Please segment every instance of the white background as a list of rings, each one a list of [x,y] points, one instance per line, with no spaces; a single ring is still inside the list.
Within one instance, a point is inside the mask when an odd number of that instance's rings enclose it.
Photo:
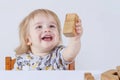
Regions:
[[[0,71],[0,77],[1,75],[0,79],[5,80],[15,80],[19,79],[24,80],[85,80],[84,77],[84,75],[85,71],[80,71],[76,70],[78,71]],[[98,71],[88,71],[91,72],[95,79],[96,80],[100,80],[100,75],[98,75],[102,72]]]
[[[61,21],[63,27],[65,17],[66,13],[70,13],[73,12],[78,14],[82,20],[84,31],[81,41],[82,45],[81,50],[79,54],[76,59],[76,70],[105,70],[113,68],[116,68],[116,66],[120,65],[120,1],[118,0],[50,0],[4,0],[0,0],[0,70],[4,70],[4,57],[7,56],[14,56],[15,53],[14,50],[18,45],[19,43],[18,28],[19,24],[25,16],[26,16],[32,11],[39,8],[44,8],[49,9],[55,12],[59,17]],[[67,39],[63,35],[63,42],[67,44]]]

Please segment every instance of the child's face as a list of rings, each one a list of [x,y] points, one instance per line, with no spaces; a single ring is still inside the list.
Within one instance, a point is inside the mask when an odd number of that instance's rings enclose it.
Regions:
[[[30,23],[29,34],[28,40],[31,44],[32,42],[31,48],[37,49],[42,51],[40,52],[50,51],[57,45],[58,45],[60,40],[59,35],[57,23],[53,17],[49,15],[50,16],[41,15],[39,15],[35,17]]]

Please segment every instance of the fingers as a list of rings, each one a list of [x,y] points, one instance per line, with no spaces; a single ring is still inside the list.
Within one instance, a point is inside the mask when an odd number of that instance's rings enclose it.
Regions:
[[[76,24],[76,32],[81,35],[82,35],[83,31],[81,20],[79,19],[77,23]]]
[[[81,20],[79,18],[76,24],[76,27],[82,27]]]
[[[83,28],[81,27],[76,27],[76,30],[77,34],[81,34],[81,36],[83,32]]]

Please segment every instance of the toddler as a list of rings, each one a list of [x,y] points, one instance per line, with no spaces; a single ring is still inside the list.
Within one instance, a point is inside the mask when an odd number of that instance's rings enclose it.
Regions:
[[[80,40],[83,30],[82,31],[81,21],[79,20],[76,24],[76,29],[77,35],[74,37],[70,37],[69,39],[69,43],[65,48],[62,44],[61,46],[62,41],[61,34],[61,27],[60,22],[58,17],[53,11],[46,9],[38,9],[32,12],[27,16],[24,19],[21,23],[19,27],[20,28],[19,32],[20,40],[20,44],[16,49],[16,61],[14,67],[15,70],[52,70],[67,70],[67,65],[74,61],[75,58],[79,52],[80,48]]]

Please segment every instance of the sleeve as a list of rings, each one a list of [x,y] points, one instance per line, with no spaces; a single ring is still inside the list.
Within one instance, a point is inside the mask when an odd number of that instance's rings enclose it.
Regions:
[[[61,61],[62,59],[63,64],[67,65],[72,63],[74,61],[68,62],[70,61],[65,61],[62,55],[63,51],[64,51],[65,47],[63,48],[59,51],[60,55],[59,53],[60,57]],[[69,54],[69,53],[68,52],[68,54]]]
[[[25,70],[29,70],[29,60],[26,59],[26,53],[25,55],[17,56],[16,57],[16,61],[14,65],[14,69],[13,70],[17,71],[22,70],[27,71]]]
[[[19,56],[16,56],[16,61],[14,65],[14,69],[12,69],[17,71],[19,70],[22,70],[23,64],[23,57]]]
[[[67,68],[69,64],[70,64],[74,61],[69,62],[64,60],[63,56],[62,55],[63,52],[65,48],[65,46],[61,45],[63,46],[59,46],[57,50],[57,62],[58,64],[64,66],[62,67]],[[69,53],[68,52],[68,54],[69,54]]]

